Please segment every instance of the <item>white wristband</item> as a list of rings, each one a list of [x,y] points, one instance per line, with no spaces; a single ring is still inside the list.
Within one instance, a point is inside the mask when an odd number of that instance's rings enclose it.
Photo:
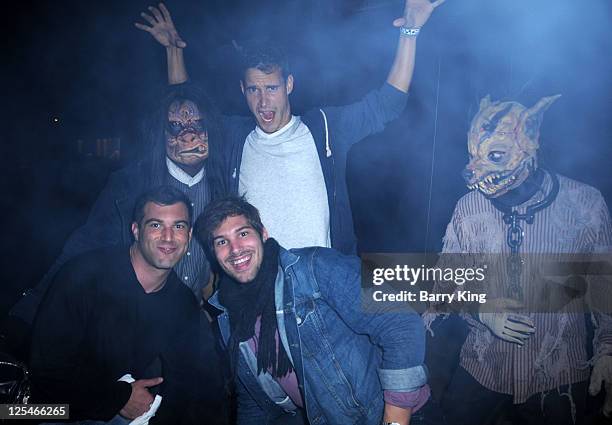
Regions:
[[[404,26],[400,27],[400,35],[406,37],[415,37],[419,34],[420,30],[420,28],[413,28],[403,27]]]

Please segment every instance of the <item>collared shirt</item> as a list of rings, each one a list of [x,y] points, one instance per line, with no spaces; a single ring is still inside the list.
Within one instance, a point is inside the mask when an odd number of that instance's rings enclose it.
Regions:
[[[194,236],[189,244],[187,252],[175,266],[174,269],[181,281],[192,290],[199,301],[202,297],[202,290],[208,281],[210,274],[210,268],[204,252],[202,248]],[[167,165],[169,173],[173,178],[169,178],[169,184],[182,192],[190,198],[193,211],[193,221],[198,217],[209,202],[210,198],[206,177],[206,168],[205,166],[193,177],[189,175],[169,159],[167,158]]]
[[[191,187],[197,184],[204,178],[205,174],[205,167],[203,166],[201,170],[194,176],[191,176],[184,171],[180,167],[167,157],[166,158],[166,164],[170,175],[180,182],[190,187]]]
[[[461,352],[460,364],[483,386],[493,391],[513,395],[515,403],[523,403],[532,395],[564,385],[587,380],[589,376],[586,347],[592,341],[587,341],[585,318],[584,314],[561,313],[530,313],[530,317],[534,320],[536,331],[522,346],[504,341],[496,337],[481,323],[468,317],[468,321],[472,326]],[[607,206],[599,191],[589,186],[558,175],[560,187],[557,197],[550,206],[536,213],[533,224],[520,223],[525,235],[518,253],[573,254],[608,251],[612,245],[612,224]],[[506,242],[507,225],[503,222],[503,213],[495,208],[491,202],[479,192],[474,191],[467,194],[459,200],[447,229],[444,241],[443,253],[493,253],[510,254],[510,249]],[[543,186],[544,190],[537,193],[528,201],[518,207],[519,213],[524,213],[526,207],[543,200],[552,187],[552,179],[547,174]],[[529,279],[529,272],[525,270],[520,277],[523,288],[543,288]],[[597,332],[599,342],[609,341],[612,330],[603,325]]]

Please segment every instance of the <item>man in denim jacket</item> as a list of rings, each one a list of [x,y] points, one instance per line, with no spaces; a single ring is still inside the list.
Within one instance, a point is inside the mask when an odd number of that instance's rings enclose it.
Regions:
[[[376,424],[380,423],[407,424],[413,411],[421,407],[429,396],[424,359],[424,331],[420,317],[415,313],[366,312],[362,309],[359,260],[328,248],[304,248],[287,251],[270,238],[260,219],[257,209],[242,198],[230,197],[211,202],[197,221],[195,234],[224,272],[219,290],[209,301],[223,312],[218,318],[224,344],[228,347],[238,398],[238,424]]]

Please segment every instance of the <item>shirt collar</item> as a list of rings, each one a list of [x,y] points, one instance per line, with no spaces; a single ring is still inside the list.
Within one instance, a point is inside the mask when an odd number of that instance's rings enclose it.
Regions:
[[[201,170],[193,177],[188,174],[177,165],[173,161],[166,157],[166,164],[170,175],[180,182],[190,187],[194,186],[201,181],[204,176],[205,168],[206,167],[202,166]]]

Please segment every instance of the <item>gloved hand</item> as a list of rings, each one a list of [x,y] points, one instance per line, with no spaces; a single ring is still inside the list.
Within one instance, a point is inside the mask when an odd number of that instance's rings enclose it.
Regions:
[[[478,316],[479,321],[489,328],[494,335],[505,341],[518,344],[522,346],[525,342],[535,331],[535,327],[532,319],[525,315],[518,313],[514,313],[507,310],[514,310],[522,308],[522,304],[516,300],[504,298],[492,299],[482,306]]]
[[[607,417],[612,416],[612,355],[602,355],[595,362],[591,375],[589,389],[589,393],[593,396],[597,395],[600,391],[603,382],[605,387],[606,395],[603,407],[603,414]]]

